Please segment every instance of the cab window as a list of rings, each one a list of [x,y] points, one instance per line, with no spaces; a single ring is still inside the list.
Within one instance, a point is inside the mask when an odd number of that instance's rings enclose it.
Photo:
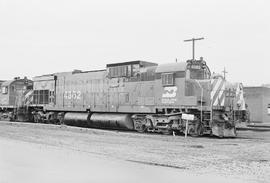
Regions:
[[[1,93],[3,94],[7,94],[8,92],[8,86],[5,86],[1,88]]]
[[[165,73],[161,75],[162,80],[162,84],[163,86],[167,86],[174,85],[174,74],[172,73]]]
[[[204,79],[204,71],[200,69],[190,69],[190,78],[193,79]]]
[[[210,77],[209,71],[208,73],[207,70],[197,69],[196,69],[190,69],[190,79],[209,79]]]

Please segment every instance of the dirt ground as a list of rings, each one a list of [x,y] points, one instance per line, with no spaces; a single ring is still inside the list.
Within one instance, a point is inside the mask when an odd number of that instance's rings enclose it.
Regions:
[[[246,131],[238,131],[238,138],[230,138],[224,139],[205,137],[189,137],[186,139],[182,136],[170,136],[155,134],[141,134],[133,132],[122,132],[109,130],[91,129],[65,126],[42,124],[7,122],[0,122],[0,183],[13,182],[109,182],[172,182],[184,180],[190,182],[270,182],[270,132]]]

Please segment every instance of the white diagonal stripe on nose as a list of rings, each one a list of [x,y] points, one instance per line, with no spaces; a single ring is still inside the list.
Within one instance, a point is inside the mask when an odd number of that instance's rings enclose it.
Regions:
[[[225,97],[223,97],[221,104],[221,106],[224,106],[225,104]]]
[[[238,83],[236,91],[236,96],[238,96],[240,92],[240,87]]]
[[[211,99],[212,101],[213,97],[217,91],[217,90],[219,87],[222,81],[223,80],[219,79],[218,80],[213,88],[211,92]]]
[[[216,97],[214,104],[215,107],[218,103],[218,102],[221,98],[224,92],[225,88],[225,82],[222,82],[222,86],[220,90],[219,91],[218,97]]]

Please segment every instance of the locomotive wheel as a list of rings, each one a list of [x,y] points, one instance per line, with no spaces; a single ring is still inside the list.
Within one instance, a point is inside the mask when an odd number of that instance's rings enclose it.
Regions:
[[[146,128],[145,124],[140,124],[135,127],[135,129],[140,133],[142,133],[146,132],[147,126]]]
[[[146,132],[147,128],[146,124],[147,120],[146,118],[142,117],[138,117],[134,119],[133,118],[134,128],[134,129],[140,133],[142,133]]]

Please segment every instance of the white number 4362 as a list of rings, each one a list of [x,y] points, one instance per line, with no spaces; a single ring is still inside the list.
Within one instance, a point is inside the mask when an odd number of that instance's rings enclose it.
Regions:
[[[65,91],[64,94],[64,98],[67,99],[71,99],[80,100],[81,98],[81,91]]]

